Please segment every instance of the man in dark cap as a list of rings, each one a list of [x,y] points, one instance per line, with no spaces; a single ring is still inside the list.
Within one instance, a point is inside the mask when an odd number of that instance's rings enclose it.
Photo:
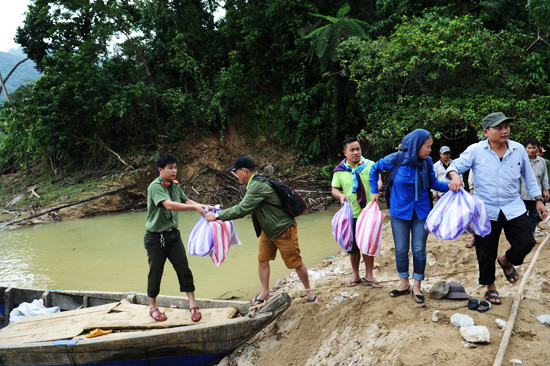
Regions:
[[[258,305],[269,299],[270,294],[269,289],[270,266],[269,261],[275,259],[278,249],[287,268],[294,269],[305,288],[308,302],[319,303],[317,298],[310,288],[307,269],[300,255],[297,232],[297,224],[294,218],[281,208],[281,201],[277,193],[270,183],[258,174],[254,163],[249,157],[244,156],[237,159],[234,164],[228,170],[234,173],[242,185],[246,186],[246,193],[240,203],[217,213],[209,212],[204,217],[209,221],[220,220],[225,221],[237,219],[251,214],[256,233],[259,238],[259,273],[262,290],[252,301],[253,305]]]
[[[476,180],[474,195],[483,201],[491,224],[491,233],[484,237],[475,235],[475,245],[479,268],[479,284],[488,286],[485,299],[493,304],[502,304],[495,285],[495,260],[500,265],[507,280],[511,283],[518,283],[519,275],[514,266],[522,264],[525,257],[529,254],[536,243],[531,230],[525,206],[519,193],[521,176],[525,182],[526,190],[536,201],[538,213],[542,219],[546,218],[547,211],[543,203],[542,194],[524,147],[515,141],[509,140],[510,128],[509,123],[514,120],[500,112],[488,114],[482,121],[483,132],[487,139],[469,146],[451,165],[446,171],[451,180],[450,189],[457,191],[463,186],[459,175],[471,168]],[[499,238],[503,229],[511,247],[501,256],[497,258]]]

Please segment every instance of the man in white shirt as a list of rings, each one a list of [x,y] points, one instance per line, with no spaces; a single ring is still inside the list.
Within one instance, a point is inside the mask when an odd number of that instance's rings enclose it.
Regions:
[[[434,169],[436,174],[437,180],[451,182],[451,179],[447,177],[446,171],[452,162],[452,159],[450,159],[451,153],[451,149],[447,146],[442,146],[439,151],[440,156],[440,160],[434,163]],[[438,200],[445,193],[432,190],[433,198],[434,200]],[[462,174],[461,176],[462,180]]]

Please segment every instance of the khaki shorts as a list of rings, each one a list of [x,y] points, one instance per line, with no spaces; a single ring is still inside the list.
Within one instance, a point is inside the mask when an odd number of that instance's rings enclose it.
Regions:
[[[277,257],[276,256],[277,249],[278,249],[285,264],[289,269],[294,269],[298,267],[302,264],[302,260],[298,243],[297,228],[297,223],[295,222],[288,229],[276,238],[270,241],[263,231],[260,236],[258,258],[259,262],[273,260]]]

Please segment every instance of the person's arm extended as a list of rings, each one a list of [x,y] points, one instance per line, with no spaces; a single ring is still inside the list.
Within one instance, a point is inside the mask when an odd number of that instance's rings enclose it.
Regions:
[[[336,187],[332,187],[332,196],[339,200],[341,206],[343,206],[346,200],[349,201],[349,197],[343,194],[341,190],[340,189]]]
[[[203,216],[205,215],[205,210],[209,206],[201,204],[195,202],[191,200],[188,200],[184,203],[173,201],[168,199],[161,202],[161,203],[167,210],[174,211],[190,211],[194,210]]]

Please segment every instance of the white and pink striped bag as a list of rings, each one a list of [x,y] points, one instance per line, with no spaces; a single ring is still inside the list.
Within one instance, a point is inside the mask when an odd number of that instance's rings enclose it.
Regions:
[[[353,209],[351,203],[347,201],[345,201],[344,205],[337,211],[332,220],[332,232],[335,239],[342,248],[347,251],[351,250],[353,242],[354,237],[353,226]]]
[[[356,241],[361,253],[371,256],[375,256],[379,254],[381,245],[382,233],[382,226],[383,220],[386,214],[381,211],[375,202],[371,201],[361,212],[357,220],[356,227]]]
[[[213,248],[210,254],[212,260],[216,266],[218,266],[223,263],[226,258],[229,248],[231,240],[231,236],[228,227],[224,221],[218,220],[216,221],[211,221],[210,223],[212,230],[212,234]]]
[[[205,256],[209,254],[213,262],[218,266],[226,259],[230,245],[242,244],[232,221],[223,221],[219,220],[208,222],[202,215],[197,221],[190,234],[188,242],[188,253],[192,255]]]
[[[491,232],[490,222],[487,217],[485,208],[483,202],[461,188],[459,192],[450,191],[444,194],[439,200],[428,216],[425,223],[425,229],[437,237],[441,239],[453,240],[457,238],[465,231],[478,235],[484,236]]]

